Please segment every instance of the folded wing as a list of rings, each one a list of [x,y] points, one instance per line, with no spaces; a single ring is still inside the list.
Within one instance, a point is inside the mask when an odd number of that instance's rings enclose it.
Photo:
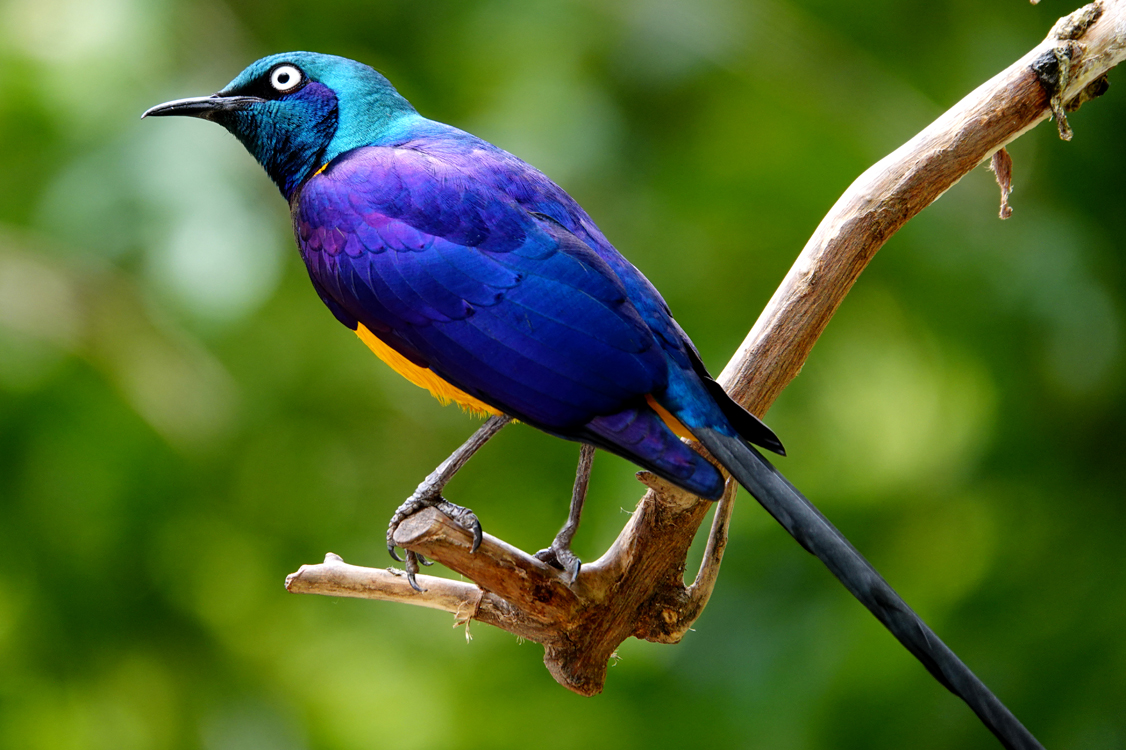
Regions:
[[[579,428],[596,416],[616,413],[666,386],[666,360],[652,333],[629,300],[621,281],[602,258],[559,224],[523,209],[504,193],[467,177],[441,160],[417,150],[370,147],[348,153],[306,184],[294,208],[294,222],[300,248],[317,291],[341,321],[355,330],[360,323],[413,364],[427,368],[462,391],[506,413],[560,435]]]

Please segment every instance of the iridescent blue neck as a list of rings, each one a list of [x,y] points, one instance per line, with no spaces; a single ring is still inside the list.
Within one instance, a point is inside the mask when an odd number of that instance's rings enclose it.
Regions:
[[[399,94],[383,76],[365,66],[364,76],[351,76],[338,80],[325,82],[337,92],[339,104],[337,129],[325,152],[326,163],[343,153],[362,146],[387,144],[401,139],[421,117],[409,102]]]

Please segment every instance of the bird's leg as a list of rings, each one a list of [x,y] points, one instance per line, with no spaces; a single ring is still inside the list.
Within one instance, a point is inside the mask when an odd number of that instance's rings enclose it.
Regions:
[[[595,450],[594,446],[585,443],[581,445],[579,462],[567,521],[552,543],[550,547],[539,551],[535,554],[536,558],[562,569],[568,574],[568,585],[573,584],[581,566],[581,561],[571,550],[570,546],[579,525],[589,482]]]
[[[472,551],[476,551],[482,540],[482,530],[479,521],[472,510],[448,502],[441,494],[445,486],[478,450],[511,421],[511,417],[502,414],[492,416],[461,446],[444,461],[419,485],[415,491],[395,512],[390,522],[387,533],[387,547],[392,558],[405,564],[409,582],[415,590],[422,591],[415,579],[419,563],[426,565],[431,564],[415,552],[406,549],[406,560],[397,557],[393,538],[394,532],[405,519],[426,507],[434,507],[473,534]]]

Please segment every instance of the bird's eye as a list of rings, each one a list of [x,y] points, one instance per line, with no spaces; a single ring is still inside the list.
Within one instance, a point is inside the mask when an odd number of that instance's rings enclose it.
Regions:
[[[270,83],[273,88],[279,92],[286,93],[295,89],[302,82],[302,73],[294,65],[280,65],[271,72],[270,79]]]

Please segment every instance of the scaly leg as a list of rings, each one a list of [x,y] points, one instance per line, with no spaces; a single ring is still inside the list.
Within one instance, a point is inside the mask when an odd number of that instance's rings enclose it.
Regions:
[[[595,450],[594,446],[585,443],[581,445],[580,455],[569,513],[566,523],[553,541],[550,547],[536,552],[535,557],[563,570],[568,573],[567,585],[573,584],[577,577],[582,562],[573,553],[570,548],[571,543],[580,523],[581,515],[587,492]]]
[[[401,559],[396,553],[393,536],[396,529],[408,517],[426,507],[434,507],[473,534],[472,551],[476,551],[482,541],[482,530],[478,519],[470,509],[450,503],[442,497],[441,493],[445,486],[470,458],[506,425],[511,421],[511,417],[504,415],[496,415],[489,418],[465,443],[456,450],[425,479],[408,499],[397,509],[390,522],[387,533],[387,547],[392,558],[399,562],[404,562],[409,582],[415,590],[422,591],[415,579],[419,563],[430,565],[423,557],[406,549],[406,560]]]

